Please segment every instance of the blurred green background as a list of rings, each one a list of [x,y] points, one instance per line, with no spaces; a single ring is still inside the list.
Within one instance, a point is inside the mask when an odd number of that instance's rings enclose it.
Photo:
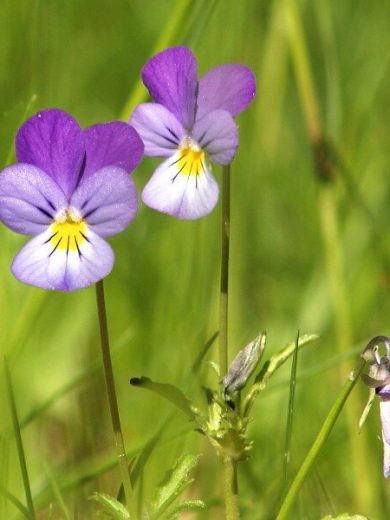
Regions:
[[[40,109],[57,106],[73,114],[83,126],[131,115],[128,109],[139,91],[139,69],[160,44],[188,44],[197,55],[200,73],[221,62],[240,62],[251,66],[258,80],[258,95],[248,111],[239,116],[240,148],[232,168],[230,357],[263,329],[268,333],[267,356],[296,337],[296,332],[320,334],[321,338],[299,354],[289,480],[293,477],[349,372],[354,356],[372,336],[389,332],[389,231],[390,107],[390,3],[384,0],[241,0],[178,0],[1,0],[0,40],[0,165],[12,162],[14,136],[24,117]],[[93,518],[98,507],[87,498],[96,490],[116,494],[119,482],[101,367],[97,318],[93,288],[69,294],[51,294],[19,284],[8,271],[12,258],[26,239],[0,227],[0,353],[8,357],[21,421],[29,418],[22,430],[33,493],[40,518],[63,518],[59,504],[62,498],[72,518]],[[155,212],[141,204],[137,218],[126,231],[111,241],[116,253],[116,267],[105,283],[116,383],[127,448],[134,453],[156,432],[172,407],[152,394],[129,386],[129,376],[142,375],[181,386],[197,403],[204,404],[201,387],[214,377],[206,361],[197,378],[188,376],[191,364],[218,325],[220,205],[202,221],[184,222]],[[360,436],[356,427],[369,392],[360,382],[300,493],[292,518],[313,520],[343,512],[366,514],[371,519],[389,519],[388,484],[383,478],[379,415],[377,402]],[[289,383],[289,362],[273,379],[256,403],[249,435],[255,441],[250,461],[239,466],[240,498],[243,519],[272,520],[280,504]],[[188,496],[204,499],[210,507],[196,518],[222,518],[222,487],[218,459],[204,438],[191,431],[184,417],[176,413],[144,468],[143,485],[146,498],[181,453],[203,453]],[[0,486],[24,501],[24,497],[3,375],[0,379]],[[146,158],[132,177],[141,190],[158,161]],[[0,492],[0,520],[21,517],[14,505]],[[205,359],[217,359],[216,345]],[[331,174],[332,180],[321,180],[319,172]]]

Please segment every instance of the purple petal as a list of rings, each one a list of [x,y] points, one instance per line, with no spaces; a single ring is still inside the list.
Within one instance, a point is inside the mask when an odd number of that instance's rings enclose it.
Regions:
[[[170,111],[162,105],[155,103],[145,103],[138,106],[134,111],[129,122],[136,130],[142,139],[145,146],[145,155],[150,156],[169,157],[178,146],[181,140],[185,135],[185,131],[182,125]]]
[[[71,206],[78,210],[83,218],[96,233],[103,237],[114,235],[120,232],[127,227],[136,214],[138,205],[137,194],[136,189],[132,180],[125,170],[115,167],[105,167],[82,180],[79,186],[73,195],[70,202]]]
[[[158,103],[163,105],[174,114],[184,127],[188,130],[192,125],[194,120],[196,99],[197,77],[197,65],[195,57],[189,49],[185,47],[173,47],[165,50],[152,57],[144,66],[142,70],[142,78],[145,85],[148,89],[152,98]]]
[[[134,170],[141,160],[143,155],[144,147],[140,137],[134,129],[129,125],[123,122],[116,121],[111,123],[94,125],[88,128],[83,131],[86,153],[86,162],[83,174],[83,178],[88,176],[106,166],[116,166],[124,170],[129,173]]]
[[[10,228],[19,233],[34,235],[41,233],[53,220],[57,212],[68,205],[65,195],[55,182],[45,173],[37,167],[23,163],[7,167],[0,175],[0,219]]]
[[[382,431],[384,446],[384,476],[389,479],[390,475],[390,398],[385,397],[380,399],[380,411],[382,427]]]
[[[247,67],[240,64],[225,64],[216,67],[210,70],[200,79],[197,104],[197,119],[216,109],[222,109],[228,111],[233,117],[242,111],[250,104],[256,93],[256,80],[251,70]]]
[[[78,242],[78,248],[74,247],[69,248],[57,247],[52,232],[52,225],[45,231],[28,242],[16,256],[12,265],[12,271],[16,278],[27,284],[45,289],[63,291],[70,291],[88,286],[107,276],[112,269],[114,261],[114,254],[108,243],[89,229],[85,230],[85,239]]]
[[[238,129],[231,115],[226,110],[216,110],[206,115],[201,119],[196,121],[192,134],[192,136],[202,149],[206,150],[209,155],[211,160],[219,164],[229,164],[235,156],[238,145]]]
[[[62,110],[50,109],[41,112],[27,120],[19,130],[16,139],[16,152],[18,161],[34,165],[49,175],[62,189],[69,199],[78,181],[78,179],[85,153],[82,132],[76,120]]]
[[[181,151],[178,151],[175,155],[168,159],[159,166],[145,187],[142,194],[142,198],[145,204],[158,211],[172,215],[180,219],[197,219],[211,212],[217,203],[218,197],[218,186],[214,178],[211,173],[203,162],[201,168],[192,167],[188,163],[183,171],[180,163],[184,160],[180,158]]]
[[[377,387],[376,388],[376,394],[380,396],[386,396],[390,397],[390,384],[385,384],[385,385]]]

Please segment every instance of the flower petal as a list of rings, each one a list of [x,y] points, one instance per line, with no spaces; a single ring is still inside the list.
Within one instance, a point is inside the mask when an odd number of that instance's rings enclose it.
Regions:
[[[163,105],[174,114],[184,127],[188,129],[192,126],[194,119],[195,111],[197,80],[197,65],[195,57],[187,47],[180,46],[166,49],[152,57],[144,66],[142,70],[142,78],[145,85],[148,89],[152,98],[158,103]]]
[[[112,269],[114,261],[114,254],[108,243],[88,228],[85,231],[85,239],[79,242],[78,246],[64,247],[56,242],[52,232],[52,225],[45,230],[45,231],[28,242],[16,256],[12,265],[12,271],[16,278],[27,284],[46,289],[64,291],[70,291],[88,286],[98,281],[108,275]]]
[[[169,157],[177,147],[182,138],[185,136],[185,131],[182,125],[172,113],[162,105],[157,103],[145,103],[138,106],[134,111],[129,122],[136,130],[142,139],[145,146],[145,155],[150,156]]]
[[[238,129],[231,115],[226,110],[214,110],[201,119],[196,121],[192,134],[194,139],[202,149],[206,150],[213,161],[219,164],[229,164],[233,159],[236,153],[238,146]]]
[[[382,427],[382,433],[384,445],[384,476],[389,479],[390,475],[390,397],[382,397],[380,400],[380,411]]]
[[[256,93],[256,80],[251,70],[247,67],[240,64],[224,64],[211,69],[199,80],[199,87],[197,105],[197,119],[202,117],[213,110],[220,109],[227,110],[233,117],[242,111],[250,104]]]
[[[186,168],[184,172],[179,165],[182,160],[182,153],[179,151],[161,164],[157,169],[145,187],[142,194],[142,198],[145,204],[161,212],[170,214],[180,219],[197,219],[211,212],[217,203],[218,197],[218,186],[214,178],[204,162],[201,163],[201,169],[194,168],[192,172]]]
[[[51,177],[62,189],[67,197],[70,197],[77,183],[85,154],[82,132],[76,120],[64,111],[56,109],[49,109],[39,113],[27,120],[19,130],[16,139],[16,152],[18,161],[34,165],[42,170]]]
[[[19,233],[34,235],[38,234],[45,230],[59,210],[67,206],[67,201],[63,192],[53,180],[45,173],[35,166],[21,163],[5,168],[0,175],[0,219],[10,228]]]
[[[83,174],[84,178],[104,167],[109,166],[117,166],[129,173],[134,170],[141,160],[143,155],[144,147],[141,138],[131,126],[123,122],[116,121],[105,124],[100,124],[89,127],[83,131],[86,151],[86,162]]]
[[[94,231],[103,237],[114,235],[122,231],[131,221],[135,216],[138,206],[137,194],[135,186],[129,175],[123,169],[115,167],[105,167],[92,174],[85,179],[83,178],[77,189],[71,198],[70,205],[78,210],[82,217]]]

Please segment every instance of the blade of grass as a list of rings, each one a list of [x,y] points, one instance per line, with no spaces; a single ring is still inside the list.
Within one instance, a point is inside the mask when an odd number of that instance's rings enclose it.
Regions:
[[[283,501],[277,516],[275,520],[281,520],[286,519],[294,503],[299,491],[303,484],[319,453],[329,436],[348,398],[365,366],[365,360],[360,356],[355,368],[349,375],[337,398],[329,412],[320,430],[290,487]]]
[[[297,368],[299,345],[299,332],[298,330],[292,362],[290,381],[290,387],[288,408],[285,445],[284,457],[283,472],[283,481],[282,496],[284,495],[287,488],[288,470],[290,459],[291,446],[292,432],[293,418],[295,395]]]
[[[5,372],[5,376],[12,419],[14,432],[17,448],[20,467],[22,475],[28,510],[30,519],[35,520],[35,514],[29,478],[26,461],[23,445],[17,411],[13,388],[9,368],[6,359],[4,359]]]
[[[29,519],[31,518],[29,510],[19,501],[19,499],[12,494],[6,489],[1,486],[0,487],[0,493],[7,499],[23,514],[25,518]]]

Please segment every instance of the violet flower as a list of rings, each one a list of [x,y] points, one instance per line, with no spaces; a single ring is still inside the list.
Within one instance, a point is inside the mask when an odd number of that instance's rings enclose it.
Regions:
[[[370,364],[369,375],[363,375],[362,378],[367,385],[375,389],[375,393],[380,397],[380,413],[382,428],[382,434],[384,449],[384,474],[385,478],[390,478],[390,339],[385,336],[378,336],[369,342],[375,346],[366,350],[363,356]],[[379,353],[378,343],[383,343],[386,347],[386,355],[381,357]]]
[[[97,125],[81,130],[76,120],[66,113],[56,108],[40,112],[26,121],[19,130],[16,139],[16,152],[18,163],[4,169],[0,175],[0,219],[13,231],[34,236],[17,254],[12,265],[12,273],[22,282],[46,289],[69,291],[85,287],[96,282],[109,274],[114,264],[114,253],[104,238],[121,232],[135,216],[138,204],[136,190],[129,174],[139,163],[143,154],[143,144],[135,130],[125,123],[117,122]]]
[[[219,189],[207,161],[207,157],[217,164],[228,165],[235,156],[238,145],[238,130],[233,118],[247,107],[254,97],[256,90],[255,79],[250,69],[240,64],[224,64],[211,69],[198,81],[196,59],[187,47],[173,47],[153,56],[142,68],[142,79],[156,103],[145,103],[138,106],[131,116],[130,123],[138,132],[145,144],[145,155],[163,157],[168,157],[156,170],[143,190],[142,199],[149,206],[155,209],[182,219],[197,219],[211,212],[217,202]]]

